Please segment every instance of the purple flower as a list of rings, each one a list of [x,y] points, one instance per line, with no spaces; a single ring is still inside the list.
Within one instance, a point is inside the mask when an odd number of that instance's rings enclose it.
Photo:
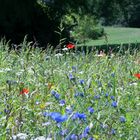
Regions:
[[[51,90],[51,94],[54,95],[56,94],[56,91],[55,90]]]
[[[117,134],[116,133],[115,129],[112,128],[111,133],[113,135]]]
[[[83,84],[85,83],[83,79],[79,80],[79,82],[81,85],[85,85]]]
[[[83,132],[88,134],[90,131],[90,129],[88,125],[84,130],[85,131]]]
[[[48,112],[43,112],[43,116],[46,117],[50,115]]]
[[[73,116],[72,118],[75,119],[81,119],[85,120],[86,119],[86,115],[83,113],[76,112]]]
[[[56,99],[60,99],[60,94],[57,93],[54,95]]]
[[[62,115],[58,112],[52,112],[51,114],[50,112],[50,117],[55,121],[58,123],[60,123],[66,121],[68,117],[66,116],[68,115]]]
[[[84,97],[84,93],[82,92],[77,92],[79,93],[75,93],[74,97],[78,97],[79,96]]]
[[[125,123],[126,122],[126,118],[124,116],[120,116],[120,121],[121,123]]]
[[[111,105],[116,108],[118,105],[116,101],[113,101]]]
[[[60,131],[60,135],[63,136],[67,135],[68,131],[69,130],[65,129]]]
[[[76,72],[77,69],[76,66],[72,66],[72,72]]]
[[[95,138],[91,137],[87,140],[95,140],[93,139]]]
[[[105,97],[108,97],[110,95],[107,93],[106,92]]]
[[[71,134],[70,138],[72,139],[70,140],[78,140],[78,136],[74,134]]]
[[[65,104],[65,100],[60,100],[59,102],[60,106],[64,106]]]
[[[79,137],[80,140],[87,137],[89,135],[86,133],[82,133]]]
[[[92,107],[88,107],[88,110],[90,114],[94,113],[94,109]]]
[[[4,109],[4,112],[7,114],[11,113],[10,112],[10,110],[6,109]]]
[[[115,100],[115,97],[113,96],[109,97],[113,100]]]
[[[61,98],[60,97],[60,94],[54,90],[51,90],[51,94],[57,99]]]
[[[94,98],[96,99],[100,99],[100,95],[95,95]]]
[[[101,128],[105,129],[109,127],[108,126],[107,124],[101,124]]]
[[[75,78],[70,72],[69,77],[70,80],[75,80]]]
[[[46,122],[41,124],[43,125],[41,126],[48,126],[52,123],[50,122]]]
[[[66,107],[66,110],[65,110],[67,114],[71,114],[73,112],[72,108],[68,107]]]

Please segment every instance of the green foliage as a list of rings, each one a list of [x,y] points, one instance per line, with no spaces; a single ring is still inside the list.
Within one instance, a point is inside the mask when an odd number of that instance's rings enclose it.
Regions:
[[[140,27],[140,8],[140,0],[88,0],[87,3],[88,6],[86,6],[86,13],[89,13],[96,16],[101,22],[104,25],[112,25],[127,26],[136,27]]]
[[[97,39],[102,36],[103,36],[104,32],[104,31],[103,27],[100,26],[94,16],[90,16],[86,15],[81,17],[78,19],[78,26],[75,27],[73,31],[73,34],[72,34],[75,39],[80,41],[81,40],[83,39],[83,41],[89,39]]]

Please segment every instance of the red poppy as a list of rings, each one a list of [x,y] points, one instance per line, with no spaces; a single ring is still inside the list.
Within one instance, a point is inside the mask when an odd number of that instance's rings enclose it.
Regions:
[[[75,48],[75,45],[71,43],[70,43],[66,46],[68,49],[72,49]]]
[[[140,73],[137,73],[133,75],[139,79],[140,79]]]
[[[25,88],[24,87],[20,93],[22,95],[24,95],[29,93],[29,90]]]

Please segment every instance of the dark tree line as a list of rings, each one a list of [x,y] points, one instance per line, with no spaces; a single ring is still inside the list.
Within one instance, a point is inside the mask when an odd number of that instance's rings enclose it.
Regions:
[[[94,15],[105,25],[119,25],[133,27],[140,27],[140,0],[88,0],[88,5],[89,5],[87,10],[88,12],[93,14]]]
[[[52,45],[56,45],[59,41],[59,37],[55,32],[58,28],[60,24],[62,17],[66,14],[73,12],[83,15],[86,14],[94,16],[104,25],[118,25],[136,27],[140,27],[140,0],[81,0],[77,1],[73,0],[0,0],[0,37],[6,37],[7,40],[11,40],[11,42],[16,43],[20,43],[23,39],[26,34],[29,40],[37,41],[41,44],[45,45],[50,42]],[[66,27],[67,30],[70,27]]]

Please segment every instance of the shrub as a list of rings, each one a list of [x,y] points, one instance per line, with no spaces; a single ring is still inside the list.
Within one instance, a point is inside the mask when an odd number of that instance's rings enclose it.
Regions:
[[[100,26],[98,22],[95,18],[94,16],[84,15],[85,16],[81,15],[80,15],[73,13],[69,14],[68,16],[68,14],[63,16],[62,21],[63,24],[65,29],[69,31],[66,32],[69,32],[69,41],[74,41],[74,40],[79,42],[80,43],[81,43],[86,40],[91,39],[97,39],[103,35],[104,34],[104,30],[103,27]],[[84,41],[81,41],[82,40]]]
[[[86,15],[82,17],[80,18],[79,18],[78,22],[78,26],[74,28],[73,35],[74,38],[79,41],[80,39],[81,41],[81,38],[85,40],[90,39],[97,39],[102,36],[103,36],[104,32],[104,31],[103,27],[100,26],[98,22],[95,18],[94,16],[90,16]]]

